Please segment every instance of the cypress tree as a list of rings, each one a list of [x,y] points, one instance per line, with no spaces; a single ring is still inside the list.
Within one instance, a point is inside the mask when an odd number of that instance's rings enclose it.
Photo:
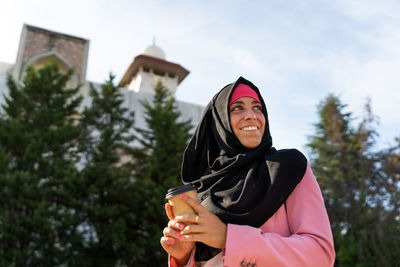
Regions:
[[[159,196],[155,194],[155,184],[150,180],[142,179],[143,162],[145,153],[142,148],[131,147],[134,139],[132,126],[134,122],[134,114],[123,106],[124,99],[120,88],[114,84],[114,75],[110,74],[106,82],[96,89],[92,84],[90,92],[92,105],[84,110],[81,120],[82,132],[80,150],[83,156],[82,178],[79,191],[82,192],[82,204],[81,217],[84,227],[83,235],[85,236],[83,257],[72,264],[93,266],[161,266],[160,260],[161,250],[153,241],[159,238],[161,231],[157,222],[159,216],[160,204]]]
[[[180,111],[177,109],[174,97],[170,95],[168,89],[160,82],[158,82],[152,102],[146,101],[140,101],[145,109],[144,113],[147,129],[137,129],[139,136],[138,138],[145,151],[144,160],[146,164],[142,174],[141,179],[153,185],[153,198],[156,203],[155,208],[152,212],[155,216],[154,220],[151,223],[152,228],[148,239],[144,256],[138,263],[148,266],[165,266],[167,261],[166,254],[159,243],[163,228],[167,225],[167,219],[164,208],[165,194],[168,189],[177,185],[181,184],[180,175],[180,171],[184,149],[185,149],[190,136],[191,122],[182,120]]]
[[[387,231],[384,227],[384,223],[389,214],[386,205],[381,201],[384,195],[382,190],[385,184],[382,169],[382,163],[379,158],[379,154],[374,149],[375,139],[377,135],[375,129],[376,117],[372,114],[370,102],[366,104],[364,109],[365,113],[360,123],[354,128],[352,114],[344,112],[346,106],[342,104],[339,98],[333,95],[329,95],[318,105],[319,122],[315,125],[316,133],[310,137],[308,145],[311,153],[310,162],[320,185],[323,193],[332,228],[335,241],[335,248],[337,253],[336,266],[390,266],[393,261],[390,244],[384,239],[390,239],[391,231]]]
[[[131,132],[135,115],[123,106],[124,99],[120,88],[114,85],[115,76],[110,74],[108,79],[97,89],[92,83],[90,86],[91,106],[84,109],[81,120],[82,132],[80,150],[83,160],[81,187],[82,197],[82,220],[85,224],[85,247],[84,258],[80,260],[88,265],[111,266],[118,264],[133,266],[135,256],[141,248],[136,245],[139,220],[137,213],[141,207],[137,207],[141,199],[134,184],[133,176],[134,164],[132,164],[131,149],[129,145],[134,139]]]
[[[381,262],[387,266],[396,266],[400,261],[400,139],[398,136],[395,140],[394,145],[379,152],[379,158],[380,166],[382,166],[379,178],[372,186],[378,188],[379,188],[379,194],[374,198],[377,204],[376,209],[378,210],[376,218],[377,223],[375,228],[370,230],[376,232],[379,239],[374,239],[374,246],[380,248],[380,258],[385,258]],[[377,187],[376,184],[381,184],[381,186]]]
[[[27,68],[23,83],[16,82],[10,75],[7,79],[7,85],[9,89],[9,96],[5,98],[6,102],[2,107],[4,111],[0,119],[0,193],[0,266],[52,266],[65,263],[81,240],[75,231],[79,223],[75,215],[75,202],[71,186],[77,177],[76,164],[77,160],[76,151],[76,143],[80,132],[76,122],[77,109],[81,102],[81,98],[78,94],[79,87],[67,89],[66,85],[72,74],[71,69],[67,74],[60,73],[56,63],[51,63],[37,70],[31,66]]]
[[[170,186],[180,183],[180,168],[184,150],[190,137],[191,124],[190,120],[184,121],[180,120],[181,114],[177,108],[174,97],[170,95],[168,89],[159,81],[155,88],[155,94],[152,103],[148,101],[140,101],[145,109],[145,120],[147,125],[147,129],[137,129],[141,135],[139,140],[144,147],[148,152],[147,158],[148,166],[147,177],[154,181],[160,185]]]

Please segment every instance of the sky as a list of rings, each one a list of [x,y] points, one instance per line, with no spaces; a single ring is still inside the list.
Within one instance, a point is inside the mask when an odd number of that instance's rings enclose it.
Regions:
[[[155,40],[156,44],[164,50],[168,61],[178,63],[190,71],[189,76],[178,87],[176,95],[177,100],[204,105],[224,86],[242,76],[251,81],[260,89],[267,106],[273,143],[278,148],[296,148],[307,154],[306,144],[309,136],[315,133],[314,124],[318,122],[317,106],[330,94],[335,94],[346,106],[345,111],[353,113],[355,126],[362,119],[363,109],[367,99],[371,99],[372,111],[379,120],[378,128],[377,150],[394,145],[394,138],[400,136],[400,73],[400,1],[394,0],[347,0],[235,1],[190,0],[186,1],[165,0],[97,0],[51,0],[0,0],[0,62],[14,63],[23,23],[91,40],[90,41],[87,75],[87,81],[103,82],[111,71],[119,81],[133,59]]]

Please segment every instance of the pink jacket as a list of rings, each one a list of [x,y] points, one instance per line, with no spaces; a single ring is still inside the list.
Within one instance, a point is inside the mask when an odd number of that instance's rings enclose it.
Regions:
[[[257,267],[270,266],[333,266],[335,258],[335,253],[333,239],[329,221],[320,189],[310,167],[309,165],[303,178],[289,197],[283,206],[266,222],[259,228],[242,225],[228,224],[227,231],[226,247],[222,252],[212,259],[213,264],[199,263],[195,264],[193,252],[187,266],[191,267],[198,266],[224,266],[228,267],[251,266]],[[170,256],[170,262],[173,267],[174,260]]]

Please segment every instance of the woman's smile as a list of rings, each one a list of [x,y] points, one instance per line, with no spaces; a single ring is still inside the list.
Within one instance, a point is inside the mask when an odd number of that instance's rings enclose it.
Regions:
[[[259,127],[255,126],[245,126],[247,127],[240,128],[240,130],[245,131],[255,131],[259,129]]]
[[[233,102],[230,106],[230,121],[232,129],[234,133],[239,140],[241,144],[247,148],[254,148],[258,146],[261,142],[264,133],[265,125],[265,118],[262,112],[262,107],[260,103],[252,97],[245,96],[239,98]]]

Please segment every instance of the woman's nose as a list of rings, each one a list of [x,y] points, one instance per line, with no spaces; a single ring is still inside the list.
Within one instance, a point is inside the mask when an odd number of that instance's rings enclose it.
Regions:
[[[249,110],[247,110],[245,115],[245,119],[250,119],[254,120],[256,119],[256,115],[254,111],[251,109]]]

